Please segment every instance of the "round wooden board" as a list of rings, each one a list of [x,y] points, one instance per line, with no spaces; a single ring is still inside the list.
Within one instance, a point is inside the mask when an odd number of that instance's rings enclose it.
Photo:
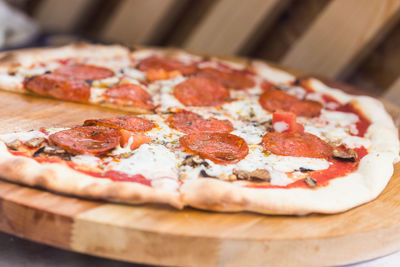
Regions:
[[[337,265],[357,262],[385,255],[400,249],[400,164],[396,164],[394,176],[385,190],[376,200],[341,214],[331,215],[312,215],[303,217],[285,216],[268,216],[249,213],[213,213],[187,208],[181,212],[168,207],[152,205],[130,206],[84,200],[43,191],[10,183],[0,180],[0,230],[11,234],[38,242],[70,250],[89,254],[132,262],[162,265],[230,266],[289,265]],[[106,117],[120,112],[89,106],[3,92],[0,92],[0,133],[50,126],[63,126],[77,124],[90,117]],[[388,105],[389,110],[396,118],[399,112],[399,108]]]

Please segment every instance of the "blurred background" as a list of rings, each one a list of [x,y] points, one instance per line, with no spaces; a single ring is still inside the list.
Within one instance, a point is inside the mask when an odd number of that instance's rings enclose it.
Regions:
[[[179,47],[197,52],[221,55],[235,55],[268,60],[296,69],[337,79],[361,88],[368,93],[382,96],[400,105],[400,0],[208,0],[0,0],[0,50],[38,46],[60,45],[80,40],[105,43],[119,43],[132,47],[136,45],[165,46]]]

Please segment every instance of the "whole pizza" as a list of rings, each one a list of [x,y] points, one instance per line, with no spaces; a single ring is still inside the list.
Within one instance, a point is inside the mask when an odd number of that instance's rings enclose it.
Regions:
[[[398,131],[380,101],[367,96],[354,96],[330,87],[315,78],[299,79],[284,71],[257,60],[233,61],[191,54],[180,50],[140,49],[132,51],[122,46],[77,44],[62,47],[12,51],[0,54],[0,89],[15,92],[118,109],[132,114],[100,119],[82,115],[82,123],[78,125],[66,125],[62,128],[44,128],[0,135],[0,176],[9,181],[80,197],[132,204],[147,203],[163,203],[181,209],[186,206],[215,211],[250,211],[267,214],[297,214],[341,212],[376,198],[385,187],[393,173],[393,164],[399,160]]]

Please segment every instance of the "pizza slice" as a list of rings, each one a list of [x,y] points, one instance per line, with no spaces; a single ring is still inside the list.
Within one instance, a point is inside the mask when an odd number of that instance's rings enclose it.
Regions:
[[[0,172],[5,179],[31,186],[37,186],[53,191],[88,198],[92,198],[127,203],[167,203],[178,208],[182,207],[178,190],[179,186],[177,164],[174,154],[161,144],[163,138],[169,138],[162,135],[162,128],[154,123],[154,119],[142,117],[126,116],[106,119],[87,120],[81,125],[68,128],[52,128],[28,131],[1,135],[0,158]]]

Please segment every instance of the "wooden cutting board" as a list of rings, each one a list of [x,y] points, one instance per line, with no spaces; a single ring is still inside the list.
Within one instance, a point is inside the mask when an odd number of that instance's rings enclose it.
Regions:
[[[17,236],[53,246],[83,253],[132,262],[162,265],[230,266],[299,265],[337,265],[357,262],[385,255],[400,249],[400,164],[396,164],[394,176],[385,190],[376,200],[341,214],[331,215],[314,215],[302,217],[286,216],[268,216],[249,213],[220,213],[206,212],[188,208],[182,211],[159,205],[130,206],[91,201],[60,195],[10,183],[0,180],[0,230]],[[67,126],[82,123],[85,119],[111,116],[120,112],[89,106],[3,92],[0,93],[0,133],[33,129],[44,126]],[[388,109],[398,119],[399,109],[388,104]]]

